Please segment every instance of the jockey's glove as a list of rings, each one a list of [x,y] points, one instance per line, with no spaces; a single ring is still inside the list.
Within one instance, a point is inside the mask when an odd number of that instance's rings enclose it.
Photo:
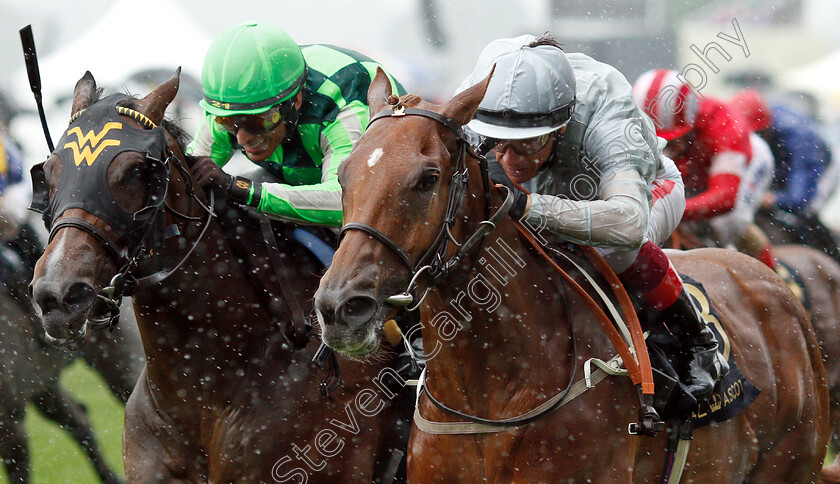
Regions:
[[[218,187],[225,190],[229,200],[245,205],[256,207],[260,202],[261,188],[260,184],[243,177],[230,175],[224,172],[221,167],[214,162],[208,157],[199,157],[197,161],[193,164],[192,171],[196,179],[196,183],[203,188],[210,185]]]
[[[489,178],[495,183],[499,185],[503,185],[509,189],[515,199],[508,213],[514,219],[519,220],[524,214],[528,200],[528,194],[524,191],[515,183],[510,179],[500,164],[495,161],[489,161],[488,166]]]

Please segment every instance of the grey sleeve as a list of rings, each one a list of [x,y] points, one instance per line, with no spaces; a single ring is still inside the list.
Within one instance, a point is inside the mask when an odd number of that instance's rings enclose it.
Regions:
[[[608,177],[602,184],[600,200],[584,201],[571,200],[562,196],[532,194],[530,210],[527,215],[527,222],[533,226],[544,226],[564,239],[578,244],[602,247],[638,248],[644,243],[650,215],[650,191],[648,185],[636,170],[621,170]]]

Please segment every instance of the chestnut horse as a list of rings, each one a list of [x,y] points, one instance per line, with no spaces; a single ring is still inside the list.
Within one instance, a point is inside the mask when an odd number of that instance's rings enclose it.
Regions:
[[[325,398],[318,387],[327,374],[311,362],[319,343],[316,337],[299,346],[288,335],[287,320],[277,321],[243,269],[215,217],[212,204],[196,186],[183,153],[185,134],[164,119],[164,112],[178,91],[179,73],[139,100],[117,94],[101,99],[92,75],[87,72],[75,86],[70,127],[42,168],[43,187],[36,191],[36,201],[52,223],[50,241],[36,268],[31,290],[49,336],[63,342],[82,340],[108,300],[135,286],[134,305],[148,363],[127,405],[123,446],[127,479],[133,482],[368,482],[384,474],[409,425],[399,423],[399,409],[389,386],[397,378],[389,373],[384,361],[365,366],[340,364],[344,384]],[[300,301],[310,301],[317,286],[319,266],[305,248],[294,242],[280,241],[280,249],[295,277],[294,295]],[[291,312],[278,295],[283,314]]]
[[[830,440],[836,450],[840,441],[840,265],[824,251],[807,246],[787,243],[773,246],[773,254],[781,263],[779,270],[795,272],[786,277],[794,292],[807,308],[822,355],[829,392],[832,436]],[[681,224],[668,244],[678,243],[680,249],[691,249],[710,246],[717,246],[717,242],[711,232],[711,227],[701,221],[697,221],[689,224]],[[783,230],[773,229],[772,240],[781,240],[785,237],[792,237]]]
[[[471,119],[485,92],[489,77],[443,105],[433,105],[416,96],[392,97],[386,77],[380,72],[369,89],[372,123],[340,170],[345,226],[341,243],[315,297],[324,342],[338,350],[357,355],[376,351],[384,322],[397,310],[394,306],[421,298],[422,334],[428,357],[425,392],[421,394],[409,444],[408,475],[411,482],[656,482],[665,462],[666,434],[651,438],[628,435],[627,424],[636,420],[639,401],[636,390],[627,378],[609,378],[585,392],[551,412],[535,409],[561,395],[579,378],[576,367],[591,358],[609,359],[616,351],[577,293],[572,293],[509,218],[490,217],[503,203],[498,189],[491,189],[477,161],[468,154],[460,127]],[[732,419],[695,430],[683,482],[812,482],[820,471],[828,437],[828,395],[820,354],[806,312],[782,280],[758,261],[738,253],[716,249],[701,249],[673,256],[677,269],[705,285],[726,332],[733,357],[744,376],[763,391],[749,408]],[[480,433],[421,431],[417,415],[426,421],[485,425]]]
[[[804,288],[805,301],[823,358],[830,398],[831,428],[833,432],[831,440],[835,450],[840,442],[840,265],[824,252],[807,246],[789,245],[782,245],[773,247],[775,256],[786,265],[798,273],[798,281]]]

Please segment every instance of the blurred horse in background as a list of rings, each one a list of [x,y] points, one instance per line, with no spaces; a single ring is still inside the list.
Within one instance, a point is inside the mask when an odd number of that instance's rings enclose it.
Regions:
[[[829,389],[832,436],[831,441],[835,449],[840,448],[840,383],[840,265],[823,250],[793,243],[797,240],[782,227],[777,227],[766,234],[774,241],[792,241],[781,245],[773,245],[773,252],[779,263],[776,270],[808,311],[820,348]],[[677,249],[691,249],[703,247],[715,247],[717,243],[710,226],[699,221],[680,225],[668,243],[670,247]],[[766,226],[773,228],[772,224]]]
[[[123,404],[127,401],[144,366],[143,348],[132,309],[127,305],[121,319],[122,323],[111,332],[97,334],[76,353],[49,346],[29,296],[28,287],[36,262],[43,252],[42,231],[36,230],[36,222],[25,211],[31,196],[23,181],[6,187],[0,203],[4,203],[6,222],[3,239],[0,243],[0,342],[0,453],[11,482],[28,482],[30,471],[30,450],[23,424],[28,402],[70,434],[90,459],[100,478],[106,482],[119,482],[117,475],[108,467],[103,459],[84,408],[59,385],[59,374],[76,359],[82,359],[102,376],[110,390]]]
[[[40,334],[41,328],[32,324],[32,315],[25,313],[6,291],[0,288],[0,452],[10,483],[29,483],[30,467],[30,451],[24,423],[27,402],[31,402],[38,411],[70,434],[90,460],[96,473],[104,483],[121,483],[120,475],[109,467],[103,457],[84,407],[59,385],[60,373],[78,358],[82,358],[103,376],[112,393],[122,402],[126,402],[143,368],[143,354],[133,313],[127,304],[118,329],[110,334],[97,334],[77,353],[45,345]]]

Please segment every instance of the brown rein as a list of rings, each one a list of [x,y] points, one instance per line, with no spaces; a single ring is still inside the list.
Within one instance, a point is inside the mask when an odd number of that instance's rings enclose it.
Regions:
[[[592,297],[561,267],[550,257],[530,232],[517,221],[515,225],[520,232],[536,251],[552,266],[580,297],[596,318],[609,338],[624,363],[630,378],[634,385],[641,385],[642,393],[646,395],[654,395],[654,384],[651,364],[640,323],[629,296],[615,274],[600,254],[590,247],[580,246],[598,270],[607,280],[611,285],[625,315],[638,359],[638,364],[620,334],[604,311]]]

